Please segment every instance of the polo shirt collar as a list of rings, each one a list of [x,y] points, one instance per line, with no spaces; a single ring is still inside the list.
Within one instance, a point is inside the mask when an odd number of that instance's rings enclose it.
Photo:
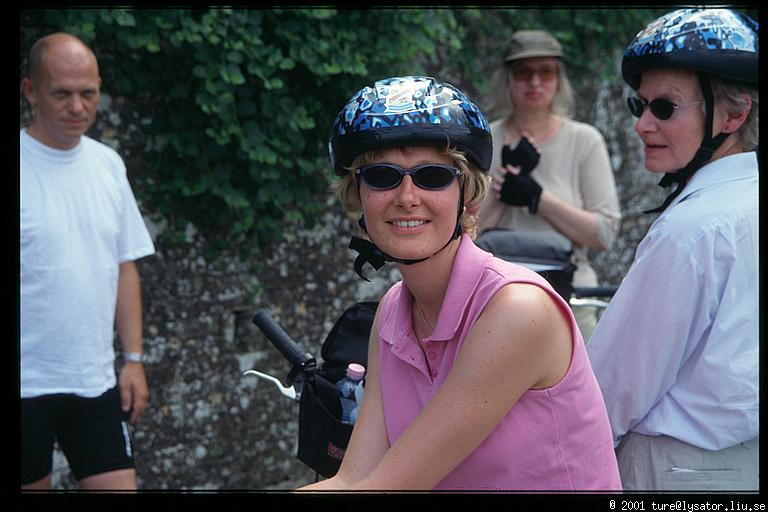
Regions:
[[[461,236],[461,242],[454,259],[450,279],[435,328],[432,333],[427,339],[431,341],[449,341],[454,338],[464,317],[464,313],[471,301],[483,275],[486,265],[494,256],[477,247],[469,236],[465,234]],[[393,345],[397,345],[399,341],[406,340],[412,333],[412,309],[413,297],[403,281],[398,303],[394,304],[390,314],[385,320],[380,330],[380,335],[383,340]]]

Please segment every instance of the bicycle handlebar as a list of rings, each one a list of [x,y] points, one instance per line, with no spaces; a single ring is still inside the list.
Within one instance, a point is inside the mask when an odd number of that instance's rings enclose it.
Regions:
[[[274,321],[270,314],[267,310],[260,310],[254,315],[252,322],[264,333],[267,338],[291,364],[292,368],[288,375],[288,383],[290,386],[299,374],[315,366],[316,362],[315,358],[310,354],[302,351],[298,345],[282,328],[278,323]]]
[[[619,287],[614,285],[612,286],[584,287],[574,287],[572,293],[575,298],[596,297],[611,298],[616,292]]]

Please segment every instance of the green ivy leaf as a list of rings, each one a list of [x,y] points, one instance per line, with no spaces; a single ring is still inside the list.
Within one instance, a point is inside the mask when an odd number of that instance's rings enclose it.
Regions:
[[[240,70],[239,66],[232,64],[227,64],[227,70],[228,80],[224,80],[234,85],[241,85],[245,83],[245,79]]]
[[[564,43],[573,88],[602,76],[615,77],[616,57],[641,26],[661,14],[665,9],[643,9],[397,8],[366,9],[296,8],[63,8],[21,10],[22,63],[33,40],[53,27],[80,35],[97,52],[105,91],[136,112],[138,152],[144,156],[142,168],[134,174],[143,207],[151,213],[164,215],[174,230],[192,222],[210,243],[253,249],[280,234],[285,221],[310,225],[325,208],[333,175],[327,164],[327,144],[331,122],[351,94],[376,78],[409,73],[429,73],[460,86],[481,103],[489,102],[489,79],[503,51],[502,40],[521,28],[543,28],[557,35]]]

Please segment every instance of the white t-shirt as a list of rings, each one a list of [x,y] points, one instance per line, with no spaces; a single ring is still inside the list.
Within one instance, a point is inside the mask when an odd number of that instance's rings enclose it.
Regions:
[[[154,253],[154,246],[139,211],[126,175],[126,168],[120,156],[112,149],[86,136],[72,150],[59,150],[48,147],[21,130],[20,135],[20,310],[21,398],[57,393],[71,393],[86,397],[97,397],[116,384],[113,341],[119,265]]]

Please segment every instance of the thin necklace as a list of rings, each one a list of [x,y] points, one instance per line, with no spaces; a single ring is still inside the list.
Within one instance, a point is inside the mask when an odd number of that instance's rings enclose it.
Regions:
[[[429,375],[432,375],[432,370],[426,350],[423,344],[424,343],[417,334],[417,343],[423,355]],[[430,334],[432,333],[432,327],[426,319],[425,315],[418,301],[414,299],[422,321],[428,329]]]
[[[416,304],[418,310],[420,314],[421,319],[426,327],[427,327],[430,333],[433,331],[432,327],[426,318],[422,308],[419,303],[417,299],[416,301],[415,300]]]

